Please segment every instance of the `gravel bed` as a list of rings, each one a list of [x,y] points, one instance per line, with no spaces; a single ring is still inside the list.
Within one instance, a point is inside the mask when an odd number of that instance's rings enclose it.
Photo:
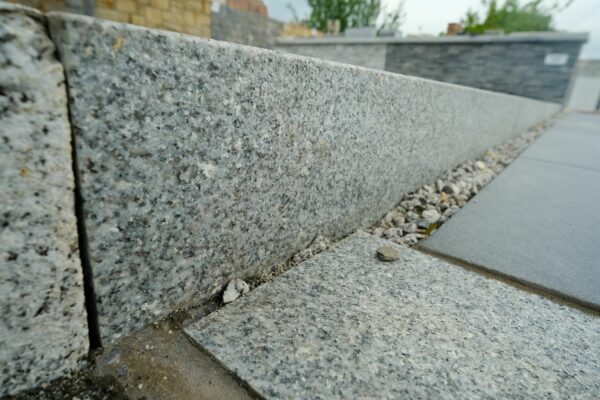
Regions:
[[[500,173],[532,142],[542,134],[547,125],[539,125],[528,132],[491,149],[487,150],[480,158],[468,161],[444,173],[434,182],[425,185],[415,191],[404,196],[397,206],[386,214],[381,220],[365,230],[378,237],[385,238],[403,246],[413,246],[432,233],[450,218],[484,187]]]

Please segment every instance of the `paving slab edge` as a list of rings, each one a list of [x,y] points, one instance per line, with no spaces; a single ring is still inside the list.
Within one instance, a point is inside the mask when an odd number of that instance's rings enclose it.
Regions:
[[[424,247],[421,242],[412,247],[415,250],[436,258],[461,268],[478,273],[490,279],[494,279],[526,292],[546,298],[558,304],[565,305],[591,315],[600,317],[600,309],[598,306],[564,294],[556,290],[551,289],[531,281],[521,279],[494,269],[456,257],[452,256]]]

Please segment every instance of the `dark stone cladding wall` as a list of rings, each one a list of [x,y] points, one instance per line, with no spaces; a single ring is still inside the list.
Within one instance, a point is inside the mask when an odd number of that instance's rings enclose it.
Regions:
[[[386,70],[394,72],[483,89],[533,98],[558,103],[563,103],[571,77],[571,73],[576,62],[582,45],[582,41],[561,42],[473,43],[445,43],[441,44],[429,43],[420,44],[410,43],[391,43],[387,45]],[[562,66],[544,65],[544,57],[550,53],[564,53],[570,55],[566,65]]]
[[[272,48],[275,39],[279,34],[283,28],[283,24],[279,22],[257,14],[230,9],[221,5],[219,11],[212,13],[211,26],[211,36],[213,39],[266,48]]]

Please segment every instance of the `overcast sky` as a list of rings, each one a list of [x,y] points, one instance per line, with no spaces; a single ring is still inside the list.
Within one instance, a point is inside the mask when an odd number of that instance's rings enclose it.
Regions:
[[[438,34],[445,30],[448,22],[460,20],[469,8],[480,10],[481,0],[406,0],[405,4],[406,20],[401,30],[405,33],[425,33]],[[555,21],[555,27],[560,30],[579,32],[585,31],[590,33],[590,40],[583,48],[581,58],[589,58],[600,59],[600,0],[575,0],[571,6],[556,16]],[[285,5],[290,2],[295,8],[301,18],[307,17],[310,11],[306,0],[264,0],[268,6],[269,14],[272,18],[284,21],[292,20],[292,14]],[[384,5],[391,9],[397,4],[399,0],[383,0]],[[553,0],[547,3],[552,4]]]

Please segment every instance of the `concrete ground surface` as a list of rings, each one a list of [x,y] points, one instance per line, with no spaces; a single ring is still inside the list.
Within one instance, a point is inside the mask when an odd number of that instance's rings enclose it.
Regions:
[[[600,115],[570,114],[560,120],[535,142],[512,164],[438,231],[420,245],[428,251],[458,259],[538,288],[545,289],[600,310],[600,249],[598,236],[600,219]]]
[[[87,369],[52,382],[42,387],[6,398],[12,400],[175,400],[248,400],[260,397],[218,363],[205,351],[193,343],[182,331],[180,321],[190,315],[184,317],[170,318],[136,332],[107,347],[99,354],[95,355],[94,365]]]
[[[148,327],[128,336],[106,349],[96,361],[96,367],[94,373],[96,379],[105,380],[109,378],[116,380],[121,386],[125,395],[131,399],[214,400],[226,399],[237,400],[247,400],[258,398],[204,351],[198,347],[183,333],[179,324],[171,319]]]

